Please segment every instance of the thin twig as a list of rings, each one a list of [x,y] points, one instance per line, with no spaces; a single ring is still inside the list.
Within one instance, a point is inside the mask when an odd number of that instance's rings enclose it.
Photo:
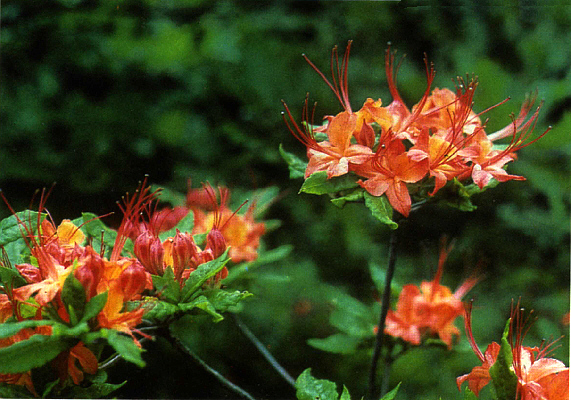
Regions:
[[[369,382],[368,399],[371,400],[375,399],[376,385],[376,379],[378,362],[381,352],[383,346],[385,323],[390,303],[391,283],[394,273],[396,261],[397,230],[392,230],[389,242],[389,254],[387,271],[385,279],[385,286],[382,299],[380,317],[374,350],[370,369]]]
[[[278,362],[273,356],[266,348],[263,344],[251,331],[245,324],[238,316],[239,315],[234,314],[234,319],[237,325],[245,336],[253,343],[263,356],[278,373],[286,380],[288,384],[295,388],[295,380]]]
[[[194,352],[175,337],[167,334],[169,341],[190,356],[196,362],[208,372],[212,375],[224,386],[230,390],[237,394],[243,398],[250,400],[255,400],[255,398],[243,389],[236,385],[231,382],[221,374],[213,368],[207,364]]]
[[[390,342],[388,350],[384,362],[383,369],[383,373],[381,385],[381,396],[384,396],[388,392],[389,386],[390,375],[392,363],[393,363],[395,359],[392,354],[394,346],[394,342]]]

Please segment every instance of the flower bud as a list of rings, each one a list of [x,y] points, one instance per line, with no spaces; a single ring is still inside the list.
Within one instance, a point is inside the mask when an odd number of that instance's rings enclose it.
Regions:
[[[226,249],[227,245],[226,246],[226,241],[220,230],[214,228],[207,234],[207,239],[206,250],[210,249],[212,251],[214,259],[218,258],[223,254]]]
[[[145,288],[147,281],[147,274],[144,268],[140,263],[135,261],[128,266],[125,270],[123,270],[119,276],[119,284],[122,290],[124,296],[124,300],[126,301],[130,300],[135,296],[141,293]]]
[[[147,271],[154,275],[163,275],[164,266],[163,264],[164,250],[161,242],[159,238],[153,235],[149,231],[145,231],[139,235],[135,241],[134,246],[134,254]]]
[[[92,250],[85,258],[82,264],[75,270],[74,275],[79,281],[85,289],[86,297],[88,301],[97,294],[97,287],[104,271],[104,262],[99,255]]]
[[[185,269],[193,266],[193,259],[197,254],[197,247],[191,234],[187,233],[181,233],[178,229],[175,236],[172,240],[172,248],[173,270],[176,279],[180,280]]]

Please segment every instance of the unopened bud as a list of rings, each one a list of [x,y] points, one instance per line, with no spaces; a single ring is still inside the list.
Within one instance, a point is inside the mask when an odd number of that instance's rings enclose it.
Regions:
[[[172,244],[173,271],[177,280],[180,280],[185,269],[193,266],[192,260],[197,254],[197,247],[191,234],[187,233],[182,233],[177,230],[177,233],[173,239]]]
[[[207,238],[206,250],[210,249],[212,251],[214,259],[220,257],[225,251],[227,247],[225,238],[219,230],[214,228],[208,233]]]
[[[97,294],[97,287],[104,271],[104,262],[99,255],[91,249],[90,250],[80,266],[75,270],[74,275],[82,285],[84,287],[86,295],[86,299],[89,300]]]
[[[124,295],[124,300],[130,300],[135,296],[141,293],[145,288],[147,280],[147,276],[146,272],[144,268],[140,263],[135,261],[129,265],[126,269],[122,271],[119,277],[119,283]]]
[[[164,266],[163,263],[164,251],[163,246],[159,238],[153,235],[149,231],[145,231],[138,236],[134,244],[134,254],[147,271],[154,275],[163,275]]]

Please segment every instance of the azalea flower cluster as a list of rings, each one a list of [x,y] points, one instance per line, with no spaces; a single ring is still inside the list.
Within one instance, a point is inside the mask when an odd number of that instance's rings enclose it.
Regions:
[[[230,190],[223,186],[218,186],[218,197],[211,185],[204,185],[199,189],[192,189],[189,180],[189,186],[186,196],[186,205],[172,208],[164,208],[151,214],[148,223],[142,223],[133,240],[137,243],[136,252],[148,260],[144,263],[152,273],[163,271],[166,264],[174,267],[173,249],[186,248],[187,256],[195,259],[192,264],[200,264],[202,260],[211,259],[212,255],[219,254],[223,247],[230,247],[230,257],[233,262],[254,261],[258,255],[257,251],[261,237],[266,231],[265,224],[254,219],[255,203],[252,203],[244,214],[237,214],[244,204],[234,211],[229,208],[230,196]],[[157,242],[159,234],[175,227],[189,212],[193,212],[194,222],[193,231],[186,236],[178,235],[159,246]],[[206,250],[213,254],[195,255],[196,249],[191,236],[209,233]],[[182,245],[186,240],[187,244]],[[163,246],[163,250],[158,249]],[[217,250],[213,251],[216,246]]]
[[[509,345],[511,352],[508,369],[515,375],[516,385],[514,398],[522,400],[569,400],[569,369],[559,360],[547,357],[552,350],[553,342],[546,345],[543,341],[540,346],[529,347],[522,344],[528,328],[525,328],[527,321],[522,318],[523,309],[519,309],[519,304],[512,309],[509,324],[509,329],[506,333],[507,338],[504,345]],[[470,373],[457,378],[458,389],[467,380],[469,389],[477,396],[482,389],[491,381],[495,383],[490,374],[490,370],[498,360],[503,346],[493,341],[482,354],[474,339],[471,324],[471,307],[467,307],[466,311],[465,326],[470,345],[482,364],[473,368]],[[497,383],[502,387],[502,382]]]
[[[100,250],[93,249],[93,238],[88,238],[81,228],[100,217],[76,225],[72,220],[63,220],[57,227],[45,209],[46,196],[43,191],[38,212],[24,221],[12,210],[22,237],[31,255],[30,262],[14,265],[15,270],[26,283],[15,288],[4,281],[0,289],[0,323],[48,319],[72,326],[77,325],[82,310],[95,296],[105,296],[101,309],[89,321],[89,329],[94,332],[103,329],[114,330],[129,335],[137,346],[142,347],[135,335],[148,336],[136,328],[142,321],[143,317],[154,305],[145,294],[162,298],[161,291],[154,288],[153,276],[162,277],[167,269],[171,269],[181,289],[192,273],[202,265],[221,257],[227,250],[229,244],[236,244],[235,262],[256,259],[260,236],[265,232],[264,224],[254,222],[252,209],[240,216],[228,208],[229,190],[219,187],[220,203],[215,191],[209,184],[200,189],[190,189],[188,195],[188,207],[157,211],[157,197],[159,190],[152,192],[144,181],[133,196],[127,195],[119,206],[124,214],[109,256],[105,256],[107,250],[102,236]],[[76,345],[57,356],[52,362],[58,371],[61,384],[67,382],[69,376],[76,385],[82,381],[84,372],[94,375],[98,370],[98,360],[92,350],[80,341]],[[36,327],[20,329],[16,334],[0,340],[0,350],[36,335],[52,335],[52,326],[47,324]],[[36,396],[30,371],[13,374],[0,374],[0,382],[24,385]],[[194,214],[196,224],[191,232],[182,232],[174,227],[190,212]],[[209,288],[219,288],[221,280],[229,274],[225,266],[203,284]],[[6,254],[0,264],[6,271],[13,268]],[[194,235],[203,236],[201,247],[196,244]],[[164,237],[169,230],[174,230],[173,235]],[[129,240],[133,246],[125,246]]]
[[[411,210],[411,193],[415,193],[422,184],[433,177],[433,188],[427,195],[433,196],[450,181],[456,178],[460,181],[471,179],[481,190],[493,179],[502,182],[513,179],[522,180],[526,178],[506,173],[504,167],[507,163],[514,160],[516,151],[540,139],[528,140],[537,120],[540,106],[529,116],[535,100],[535,95],[525,100],[517,117],[512,119],[512,123],[495,133],[487,134],[480,116],[487,111],[505,102],[506,100],[480,113],[475,113],[472,108],[474,94],[478,84],[477,77],[457,78],[455,91],[437,88],[430,92],[435,75],[434,67],[425,60],[427,87],[420,101],[410,108],[403,101],[397,89],[394,55],[388,47],[386,53],[385,68],[389,89],[394,101],[385,107],[380,99],[368,98],[358,111],[353,111],[348,96],[347,73],[351,42],[349,42],[340,66],[337,48],[333,48],[331,60],[332,82],[305,56],[306,60],[334,92],[344,110],[336,115],[323,117],[327,123],[314,129],[313,122],[314,111],[310,114],[306,98],[301,128],[297,123],[285,103],[287,117],[285,121],[293,135],[307,147],[308,163],[305,172],[306,179],[315,172],[326,171],[328,179],[354,173],[359,177],[358,184],[373,196],[386,195],[392,207],[406,218]],[[501,148],[493,142],[509,137],[511,142]]]
[[[19,322],[29,319],[41,320],[45,317],[67,323],[77,324],[77,310],[64,300],[62,293],[64,286],[71,275],[82,288],[83,299],[75,299],[82,303],[89,302],[93,297],[106,293],[106,303],[93,321],[92,329],[96,330],[104,328],[116,330],[128,334],[138,343],[132,333],[141,321],[145,309],[125,310],[125,304],[129,301],[139,299],[143,290],[153,288],[150,276],[135,258],[120,256],[125,236],[119,232],[111,258],[105,258],[90,245],[83,245],[86,240],[84,233],[69,220],[65,220],[58,226],[48,219],[41,220],[45,197],[42,196],[35,228],[32,221],[18,221],[30,251],[32,263],[15,264],[16,269],[25,280],[26,284],[16,288],[3,287],[4,294],[0,294],[0,323],[6,322],[10,317]],[[94,375],[98,369],[98,361],[92,351],[79,341],[74,347],[61,353],[54,361],[62,384],[70,376],[75,384],[79,384],[83,379],[83,371]],[[41,326],[34,329],[23,329],[16,334],[0,342],[0,348],[28,339],[33,335],[52,335],[51,326]],[[35,394],[30,371],[22,373],[0,375],[0,381],[26,385],[31,392]],[[81,365],[82,371],[77,367],[76,360]]]
[[[461,334],[454,325],[455,318],[464,314],[464,306],[461,299],[477,282],[478,278],[474,277],[468,278],[453,294],[448,287],[439,284],[442,276],[444,264],[452,246],[447,247],[443,240],[439,259],[437,271],[432,281],[423,281],[419,287],[412,284],[405,285],[401,290],[395,311],[389,309],[386,320],[385,333],[394,337],[398,337],[414,345],[420,345],[422,338],[436,335],[451,349],[453,336]]]

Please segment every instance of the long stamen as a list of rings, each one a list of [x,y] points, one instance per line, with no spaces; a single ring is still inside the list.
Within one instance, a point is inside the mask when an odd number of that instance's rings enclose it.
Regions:
[[[471,320],[471,316],[473,304],[473,300],[471,300],[470,303],[465,305],[465,316],[464,321],[465,327],[465,331],[469,341],[469,343],[472,349],[481,362],[483,363],[485,362],[485,358],[483,354],[477,345],[473,336]]]

